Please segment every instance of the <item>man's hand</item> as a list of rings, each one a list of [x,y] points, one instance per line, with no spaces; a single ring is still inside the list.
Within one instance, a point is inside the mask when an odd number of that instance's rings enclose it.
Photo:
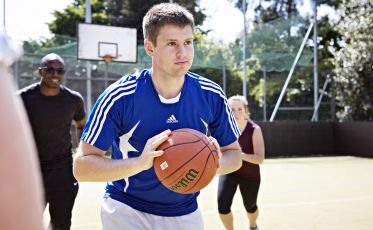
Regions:
[[[156,148],[161,144],[168,139],[169,135],[171,132],[170,130],[166,130],[154,136],[147,141],[142,153],[139,157],[139,159],[144,168],[144,170],[146,170],[152,167],[153,165],[154,158],[162,155],[165,152],[162,150],[158,150],[157,152]]]

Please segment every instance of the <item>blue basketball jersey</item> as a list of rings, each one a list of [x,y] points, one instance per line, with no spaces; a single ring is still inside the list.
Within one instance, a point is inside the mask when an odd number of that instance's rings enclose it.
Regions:
[[[191,128],[205,133],[209,131],[221,146],[229,145],[238,139],[240,133],[223,91],[216,83],[190,72],[185,75],[185,81],[178,99],[167,100],[159,96],[153,84],[151,70],[144,70],[137,75],[125,76],[106,89],[97,100],[89,117],[82,136],[82,140],[102,150],[106,150],[112,147],[112,159],[124,159],[139,156],[142,152],[147,140],[157,134],[167,129],[173,130],[181,128]],[[150,168],[135,175],[118,181],[108,182],[105,195],[141,211],[162,216],[178,216],[190,213],[197,209],[197,197],[199,193],[189,194],[180,194],[172,191],[163,186],[156,176],[154,169]]]

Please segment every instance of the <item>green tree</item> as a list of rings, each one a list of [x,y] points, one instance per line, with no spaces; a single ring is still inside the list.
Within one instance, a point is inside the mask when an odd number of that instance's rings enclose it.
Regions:
[[[137,29],[137,35],[138,43],[142,43],[143,39],[142,24],[142,19],[145,14],[153,5],[164,2],[170,2],[163,0],[144,0],[140,1],[136,0],[108,0],[108,12],[109,24],[115,26],[129,27]],[[194,16],[196,26],[201,25],[205,19],[205,15],[199,7],[199,1],[178,0],[173,2],[180,4],[189,10]]]
[[[49,29],[52,33],[62,35],[66,35],[72,37],[76,37],[77,33],[77,24],[85,22],[85,0],[75,0],[72,4],[68,5],[62,12],[58,11],[53,11],[54,20],[48,24]],[[92,23],[95,24],[105,25],[109,24],[107,12],[107,5],[106,1],[95,0],[91,0]]]
[[[222,44],[214,42],[206,37],[206,35],[197,32],[194,39],[195,41],[195,56],[192,68],[192,72],[193,71],[217,83],[224,89],[224,82],[223,78],[225,73],[226,80],[225,84],[226,90],[226,94],[228,97],[233,95],[240,94],[242,87],[242,79],[238,73],[232,68],[234,59],[231,59],[231,51],[230,47],[227,47]]]
[[[263,70],[276,72],[267,73],[267,103],[269,109],[273,109],[281,90],[287,75],[294,60],[309,24],[309,19],[297,16],[297,4],[301,4],[303,1],[295,0],[287,0],[275,1],[263,0],[256,6],[257,2],[249,1],[249,8],[254,9],[255,14],[254,27],[248,34],[247,39],[247,50],[248,58],[247,62],[249,66],[252,66],[259,71],[249,78],[249,92],[259,104],[263,103],[262,98],[263,88],[262,84],[259,80],[263,74]],[[312,62],[313,38],[311,33],[309,40],[293,75],[292,80],[289,85],[281,106],[313,106],[313,69]],[[321,88],[327,76],[331,74],[334,67],[330,50],[334,48],[338,50],[339,44],[340,36],[333,26],[330,22],[327,15],[318,20],[318,46],[319,88]],[[318,0],[319,5],[326,5],[333,9],[337,9],[340,6],[341,0],[324,1]],[[307,111],[301,115],[302,116],[288,114],[288,119],[310,119],[313,112]],[[324,119],[330,119],[329,108],[324,106],[322,113],[326,115],[321,117]],[[243,54],[236,54],[238,63]],[[242,41],[237,40],[237,45],[242,46]],[[233,2],[242,2],[242,0],[230,0]],[[328,100],[325,96],[323,101]]]
[[[341,120],[373,120],[373,77],[373,22],[373,2],[369,0],[344,0],[341,8],[344,12],[338,25],[337,29],[342,36],[340,43],[343,48],[334,51],[335,63],[335,83],[336,99],[340,109],[337,113],[337,117]]]
[[[259,1],[254,1],[246,0],[246,5],[245,7],[246,11],[250,8],[254,10],[255,15],[254,22],[257,23],[263,22],[263,23],[271,21],[276,19],[280,17],[286,17],[291,14],[296,10],[296,0],[279,0],[275,1],[271,0],[265,0]],[[228,0],[233,3],[234,3],[235,7],[243,11],[243,0]]]
[[[143,17],[150,7],[155,4],[169,1],[155,0],[109,0],[105,1],[95,0],[91,0],[92,23],[96,24],[122,27],[137,28],[137,35],[138,43],[141,44],[143,40],[142,29],[142,21]],[[48,23],[50,31],[55,34],[65,35],[73,37],[77,37],[77,32],[76,27],[77,23],[85,22],[85,0],[76,0],[62,11],[54,11],[53,14],[55,18],[52,22]],[[196,26],[201,25],[206,17],[199,5],[199,1],[180,0],[175,2],[187,8],[194,15]]]

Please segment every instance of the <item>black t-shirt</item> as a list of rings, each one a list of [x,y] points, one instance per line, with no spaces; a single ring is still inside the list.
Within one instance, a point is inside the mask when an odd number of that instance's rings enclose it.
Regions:
[[[59,94],[55,96],[46,96],[41,93],[39,83],[34,84],[24,88],[18,92],[21,96],[27,112],[34,136],[38,152],[40,163],[42,169],[52,169],[68,167],[72,167],[72,155],[71,132],[70,128],[73,120],[77,121],[82,120],[85,116],[84,105],[82,96],[79,93],[60,85],[61,90]]]

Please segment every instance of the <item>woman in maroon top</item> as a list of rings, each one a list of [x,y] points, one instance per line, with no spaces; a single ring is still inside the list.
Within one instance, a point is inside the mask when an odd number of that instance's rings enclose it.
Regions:
[[[229,174],[219,176],[218,197],[218,208],[221,220],[227,230],[233,230],[233,216],[231,209],[233,198],[238,186],[241,192],[244,206],[247,212],[250,226],[250,230],[258,230],[256,221],[259,213],[257,205],[257,199],[260,183],[260,170],[259,165],[263,162],[265,155],[264,141],[260,127],[251,120],[247,101],[245,97],[237,95],[229,98],[228,101],[231,107],[238,126],[241,130],[241,134],[239,141],[242,151],[242,167],[238,170]]]

